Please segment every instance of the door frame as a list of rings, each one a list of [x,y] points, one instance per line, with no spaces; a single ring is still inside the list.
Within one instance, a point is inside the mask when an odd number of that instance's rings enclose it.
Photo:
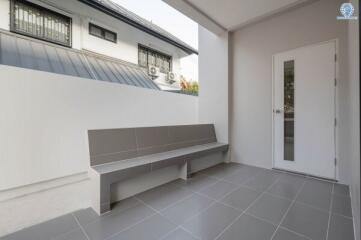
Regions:
[[[334,144],[335,166],[335,179],[329,179],[339,181],[339,160],[337,148],[338,146],[338,126],[337,121],[339,118],[339,108],[337,98],[338,100],[338,93],[339,71],[339,38],[329,40],[320,42],[306,45],[290,49],[286,49],[280,52],[276,53],[272,55],[272,104],[271,109],[272,131],[272,142],[271,140],[272,148],[272,169],[278,169],[275,165],[275,116],[274,112],[275,106],[275,68],[274,70],[275,64],[275,56],[280,53],[306,48],[311,46],[315,46],[322,45],[328,43],[335,43],[335,51],[336,55],[335,64],[335,77],[334,100],[334,114],[336,121],[334,128]],[[286,169],[280,169],[280,170],[291,171]],[[315,177],[324,178],[319,176],[313,176]],[[304,172],[300,174],[305,174]]]

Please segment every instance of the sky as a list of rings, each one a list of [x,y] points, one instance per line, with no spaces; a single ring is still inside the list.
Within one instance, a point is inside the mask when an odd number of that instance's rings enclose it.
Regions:
[[[195,48],[198,49],[198,24],[173,8],[168,5],[161,0],[111,0],[133,12],[142,17],[150,21],[166,30],[186,43]],[[198,56],[192,55],[181,60],[182,70],[182,74],[189,80],[198,80]]]

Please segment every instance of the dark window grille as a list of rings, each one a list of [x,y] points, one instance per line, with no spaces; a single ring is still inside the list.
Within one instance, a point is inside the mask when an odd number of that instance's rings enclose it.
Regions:
[[[106,40],[116,43],[117,41],[117,35],[116,33],[103,28],[99,26],[95,25],[91,23],[89,23],[89,34],[103,39]]]
[[[11,31],[21,34],[55,43],[66,46],[71,46],[71,18],[60,14],[45,8],[29,2],[22,0],[11,0],[11,20],[10,18],[11,26]]]
[[[172,57],[155,50],[139,45],[138,48],[138,60],[139,66],[148,68],[147,67],[151,65],[158,67],[162,73],[167,73],[171,71],[172,69]]]

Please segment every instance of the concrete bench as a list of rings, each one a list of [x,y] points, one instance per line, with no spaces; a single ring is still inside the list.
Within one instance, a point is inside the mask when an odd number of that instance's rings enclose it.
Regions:
[[[191,164],[192,160],[214,152],[226,152],[228,149],[228,144],[217,142],[213,124],[199,124],[197,125],[163,126],[159,127],[125,128],[119,129],[89,130],[88,132],[90,159],[90,167],[89,174],[91,178],[93,189],[92,207],[99,215],[104,213],[110,211],[110,188],[111,184],[131,178],[141,174],[146,174],[159,169],[173,165],[181,165],[181,178],[186,179],[191,172]]]

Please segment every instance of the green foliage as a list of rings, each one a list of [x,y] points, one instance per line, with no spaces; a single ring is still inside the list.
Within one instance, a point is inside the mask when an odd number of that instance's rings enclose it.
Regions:
[[[180,84],[181,88],[181,92],[186,94],[198,96],[199,90],[199,86],[198,82],[194,81],[187,81],[182,75],[181,77]]]

